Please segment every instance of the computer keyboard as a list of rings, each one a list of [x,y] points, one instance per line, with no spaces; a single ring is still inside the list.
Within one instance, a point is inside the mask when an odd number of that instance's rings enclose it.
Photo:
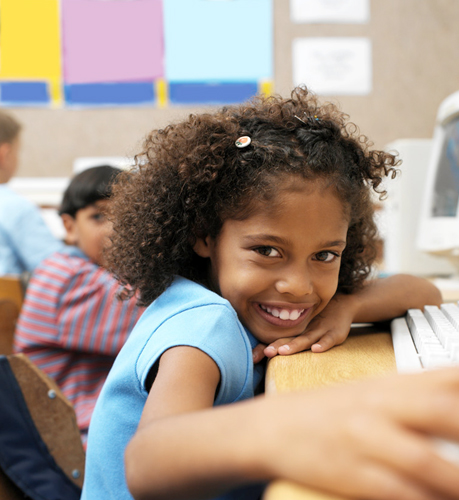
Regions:
[[[391,330],[397,367],[398,372],[413,371],[429,369],[456,364],[459,365],[459,306],[455,303],[444,303],[440,308],[436,306],[426,306],[423,311],[416,309],[409,310],[405,318],[398,318],[392,321]]]
[[[423,311],[416,309],[409,310],[405,318],[397,318],[391,322],[391,333],[398,372],[411,372],[439,368],[444,366],[459,365],[459,308],[457,303],[444,303],[440,308],[436,306],[426,306]],[[434,438],[437,446],[438,453],[448,460],[459,464],[459,443],[453,442],[438,438]]]

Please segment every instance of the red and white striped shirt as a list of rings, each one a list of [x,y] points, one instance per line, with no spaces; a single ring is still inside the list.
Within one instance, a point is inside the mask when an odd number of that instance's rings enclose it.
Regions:
[[[111,274],[94,263],[77,247],[69,246],[45,259],[36,269],[28,285],[25,299],[15,333],[15,352],[23,352],[44,372],[56,381],[66,397],[73,404],[84,445],[90,420],[97,398],[114,360],[144,309],[137,306],[135,297],[125,301],[119,300],[120,285]]]

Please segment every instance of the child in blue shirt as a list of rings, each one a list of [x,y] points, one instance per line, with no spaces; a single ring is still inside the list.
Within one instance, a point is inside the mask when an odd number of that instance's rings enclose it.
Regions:
[[[63,243],[57,240],[46,225],[37,207],[8,187],[7,183],[14,175],[17,169],[20,145],[20,135],[21,125],[11,116],[0,109],[0,275],[19,275],[32,272],[43,259],[55,251],[63,247]]]
[[[459,426],[443,415],[436,427],[431,421],[432,396],[452,402],[459,386],[459,374],[448,371],[426,376],[424,385],[414,376],[327,391],[267,398],[257,397],[264,369],[251,356],[286,354],[309,348],[319,353],[345,340],[352,322],[380,321],[404,314],[408,308],[441,303],[439,291],[425,280],[403,275],[380,280],[368,279],[376,252],[371,189],[378,191],[382,178],[395,172],[396,158],[391,154],[371,150],[367,140],[357,134],[333,105],[323,106],[305,89],[297,88],[289,100],[280,97],[258,98],[251,103],[197,116],[149,135],[136,170],[122,175],[114,189],[113,210],[114,233],[108,259],[114,273],[140,295],[146,309],[117,358],[103,388],[90,425],[83,499],[259,499],[266,481],[281,478],[369,500],[399,498],[427,498],[427,491],[445,494],[459,491],[458,468],[447,471],[417,431],[438,430],[446,422],[459,438]],[[416,451],[437,471],[427,478],[408,457]],[[420,412],[414,416],[407,400],[415,391]],[[375,444],[393,440],[401,445],[394,450]],[[375,427],[363,426],[352,434],[352,428],[367,418]],[[369,472],[353,480],[356,468]]]

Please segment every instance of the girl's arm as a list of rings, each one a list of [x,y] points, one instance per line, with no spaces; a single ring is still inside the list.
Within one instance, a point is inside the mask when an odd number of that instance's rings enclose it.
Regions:
[[[399,274],[387,278],[372,280],[366,283],[362,289],[350,295],[336,294],[324,310],[312,320],[303,334],[297,337],[280,339],[266,347],[259,347],[254,352],[254,361],[259,361],[263,356],[272,357],[278,354],[282,355],[293,354],[310,348],[314,352],[322,352],[342,343],[347,338],[352,322],[375,322],[387,320],[404,315],[409,308],[422,308],[426,305],[440,305],[442,301],[441,293],[432,283],[425,279],[403,274]]]
[[[365,498],[369,500],[438,500],[442,498],[459,499],[459,467],[445,461],[436,453],[431,440],[425,436],[429,433],[459,440],[459,369],[437,370],[415,375],[399,375],[332,388],[257,398],[245,402],[214,408],[197,408],[207,406],[213,383],[206,384],[203,391],[193,372],[178,378],[164,355],[158,377],[162,377],[161,371],[165,368],[170,371],[151,394],[139,427],[128,447],[125,456],[127,484],[134,498],[140,500],[211,498],[232,488],[253,482],[284,479],[351,498]],[[182,350],[174,359],[194,371],[193,365],[186,360],[192,348],[173,348]],[[203,370],[213,372],[212,364],[203,363]],[[167,379],[173,387],[162,386]]]

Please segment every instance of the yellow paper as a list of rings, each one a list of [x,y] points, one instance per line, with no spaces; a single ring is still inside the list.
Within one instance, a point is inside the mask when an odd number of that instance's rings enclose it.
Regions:
[[[156,92],[158,107],[163,108],[167,106],[168,102],[168,86],[167,82],[163,79],[157,79],[155,83],[156,83]]]
[[[4,79],[33,80],[49,80],[55,93],[55,87],[61,79],[61,54],[59,8],[59,0],[0,0],[0,48],[1,52],[0,67],[0,78]]]
[[[263,94],[268,96],[273,94],[273,82],[270,80],[262,80],[258,82],[258,92],[259,94]]]

